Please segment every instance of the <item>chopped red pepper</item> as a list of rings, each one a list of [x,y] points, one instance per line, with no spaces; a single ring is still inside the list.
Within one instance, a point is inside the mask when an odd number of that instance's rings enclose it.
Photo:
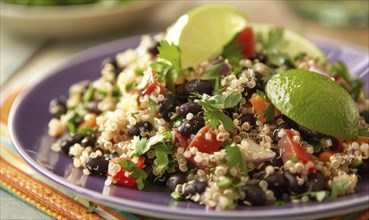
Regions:
[[[136,178],[135,178],[128,176],[130,175],[126,176],[126,172],[122,166],[120,170],[114,177],[113,175],[113,180],[117,181],[116,182],[116,184],[129,187],[133,187],[136,186]],[[144,157],[139,157],[138,162],[137,160],[136,166],[141,169],[144,165],[145,159]],[[115,158],[110,161],[116,164],[123,160],[131,160],[131,158]],[[109,172],[108,175],[109,176],[110,176]]]
[[[254,36],[253,31],[251,27],[247,27],[242,31],[241,31],[235,43],[242,46],[242,54],[247,58],[248,58],[252,57],[255,51],[255,47]]]
[[[292,130],[286,129],[285,130],[285,134],[282,138],[278,143],[278,145],[280,149],[283,162],[285,163],[293,157],[295,156],[298,161],[304,164],[308,164],[306,163],[311,162],[315,164],[313,156],[309,153],[298,143],[293,140],[294,133]],[[315,167],[311,167],[308,172],[311,173],[315,171]]]

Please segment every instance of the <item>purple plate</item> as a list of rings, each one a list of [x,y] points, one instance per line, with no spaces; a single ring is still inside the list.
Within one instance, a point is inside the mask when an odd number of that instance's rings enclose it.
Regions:
[[[64,154],[52,152],[50,146],[52,139],[47,137],[47,126],[51,117],[48,111],[49,102],[52,98],[68,94],[68,89],[71,84],[86,79],[96,79],[99,75],[100,63],[104,58],[114,56],[117,52],[138,46],[140,37],[131,37],[99,46],[73,56],[41,80],[29,87],[16,101],[11,111],[10,124],[10,132],[12,141],[21,155],[32,167],[45,176],[68,190],[96,201],[130,212],[163,218],[200,219],[280,219],[317,218],[342,214],[369,207],[369,179],[359,182],[357,194],[338,198],[333,201],[328,201],[321,203],[312,202],[307,204],[288,204],[281,206],[253,207],[240,207],[236,210],[230,211],[219,211],[211,210],[192,202],[172,200],[168,192],[158,189],[153,189],[142,191],[116,186],[104,186],[104,178],[83,175],[80,169],[74,168],[71,159]],[[365,90],[368,94],[369,79],[368,52],[363,49],[339,43],[333,43],[326,40],[312,39],[327,55],[331,62],[340,59],[345,61],[352,73],[365,79],[367,85]]]

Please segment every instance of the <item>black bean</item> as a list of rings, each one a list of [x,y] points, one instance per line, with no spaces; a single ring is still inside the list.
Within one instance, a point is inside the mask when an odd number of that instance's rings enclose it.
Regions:
[[[255,72],[255,76],[254,76],[256,83],[255,87],[253,88],[260,90],[264,90],[266,85],[266,84],[263,79],[263,75],[258,72]]]
[[[49,104],[49,111],[52,116],[56,118],[61,118],[59,117],[67,112],[67,110],[66,101],[62,98],[58,98],[58,99],[55,98],[51,100]]]
[[[288,187],[290,191],[296,194],[299,194],[305,191],[305,184],[300,185],[299,183],[298,185],[297,174],[293,174],[289,172],[284,172],[284,175],[286,180],[288,184]]]
[[[134,125],[129,128],[128,131],[128,135],[132,137],[135,136],[141,136],[141,133],[144,132],[148,132],[152,130],[152,124],[150,122],[146,121],[142,121],[138,122]]]
[[[98,115],[102,112],[98,109],[98,103],[100,102],[96,101],[90,101],[92,102],[88,102],[86,105],[87,112],[88,111],[92,113],[94,113]]]
[[[183,195],[186,196],[194,195],[194,194],[198,193],[200,194],[205,191],[206,187],[207,187],[207,183],[203,182],[196,181],[187,185],[186,186],[183,192]]]
[[[94,158],[90,157],[86,160],[86,167],[90,172],[91,175],[106,176],[107,174],[109,162],[109,158],[107,157],[102,156],[98,156]]]
[[[195,80],[193,81],[187,82],[185,85],[185,90],[189,93],[197,92],[202,95],[203,93],[211,95],[213,89],[209,81],[199,80]]]
[[[156,41],[158,42],[155,42],[152,46],[147,49],[147,50],[151,55],[155,56],[159,53],[158,48],[160,45],[160,41]]]
[[[300,132],[301,135],[303,139],[307,140],[308,139],[314,140],[318,140],[325,137],[327,136],[319,132],[315,131],[312,130],[299,124],[291,119],[285,116],[283,116],[284,121],[292,128]]]
[[[280,154],[279,148],[273,147],[270,149],[277,154],[276,155],[271,161],[271,165],[274,167],[282,167],[283,165],[283,161]]]
[[[284,123],[279,124],[275,129],[273,132],[274,142],[272,143],[279,143],[277,142],[281,139],[278,137],[278,133],[283,129],[289,129],[290,127],[287,123],[283,122]]]
[[[175,98],[171,95],[166,95],[163,100],[158,102],[158,106],[157,104],[159,114],[164,120],[169,121],[170,121],[170,117],[172,112],[175,112],[176,102]]]
[[[68,155],[69,153],[70,147],[74,145],[74,142],[70,140],[66,140],[62,141],[60,146],[63,152]]]
[[[178,132],[182,135],[188,137],[192,134],[196,134],[201,128],[205,126],[205,121],[203,117],[199,115],[194,115],[192,119],[190,120],[184,120],[180,126],[178,128]]]
[[[268,188],[273,191],[276,197],[279,198],[281,197],[283,193],[287,191],[287,182],[283,173],[279,172],[275,172],[270,174],[264,179],[268,182]]]
[[[168,188],[171,192],[175,190],[175,189],[178,184],[182,184],[186,182],[186,179],[184,175],[179,173],[175,173],[177,174],[173,174],[167,179],[166,184]]]
[[[90,147],[94,148],[95,144],[97,139],[96,136],[86,136],[88,137],[84,137],[81,142],[81,146],[87,148],[85,147]]]
[[[267,57],[264,53],[256,52],[258,53],[254,53],[252,57],[249,59],[253,61],[257,60],[262,63],[266,63],[267,61]]]
[[[369,124],[369,110],[364,111],[360,112],[360,116],[362,116],[367,124],[368,122]]]
[[[362,177],[369,177],[369,159],[364,159],[363,161],[362,159],[362,163],[358,168],[358,174]]]
[[[317,172],[308,175],[308,179],[306,182],[307,191],[309,192],[316,191],[324,190],[328,187],[327,186],[325,179],[323,175],[320,171],[315,171]]]
[[[266,201],[266,196],[264,192],[260,187],[261,186],[248,184],[246,185],[241,187],[241,190],[246,194],[245,199],[245,200],[249,202],[254,206],[261,206],[266,205],[267,199]]]
[[[181,193],[185,196],[187,196],[194,195],[196,192],[196,188],[193,184],[190,184],[186,185],[186,186],[183,192]]]
[[[192,113],[193,115],[197,115],[198,113],[202,111],[202,107],[196,103],[194,102],[188,102],[179,106],[178,110],[178,114],[184,117],[189,113]]]
[[[247,113],[243,115],[242,115],[239,120],[240,121],[240,125],[241,125],[246,122],[248,122],[250,126],[250,128],[253,126],[255,126],[256,120],[255,116],[253,114]]]
[[[176,86],[176,99],[177,99],[181,102],[187,102],[189,97],[189,93],[187,92],[185,88],[185,84],[180,84],[182,85]]]
[[[203,193],[208,185],[206,182],[194,181],[196,182],[192,183],[195,187],[196,188],[196,192],[200,194]]]
[[[329,136],[330,140],[331,138],[332,144],[329,148],[331,150],[336,150],[340,145],[340,143],[338,139],[332,136]]]
[[[71,137],[66,140],[62,141],[60,146],[64,153],[66,153],[68,156],[69,154],[70,147],[77,143],[81,143],[81,142],[84,137],[85,136],[82,136],[77,134]]]

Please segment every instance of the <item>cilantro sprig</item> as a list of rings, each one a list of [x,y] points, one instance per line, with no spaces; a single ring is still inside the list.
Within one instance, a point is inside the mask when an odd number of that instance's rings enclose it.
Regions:
[[[349,72],[347,67],[343,61],[340,60],[331,66],[331,74],[334,76],[338,75],[339,76],[343,79],[344,79],[345,82],[341,82],[340,85],[347,90],[352,97],[356,100],[357,100],[361,92],[364,85],[364,81],[361,79],[350,76]]]
[[[242,97],[240,92],[226,92],[221,95],[212,96],[205,94],[201,95],[197,93],[192,94],[192,97],[200,99],[197,103],[202,106],[204,110],[204,115],[206,120],[210,121],[210,128],[215,129],[219,124],[221,122],[226,130],[230,132],[233,130],[233,123],[232,119],[223,113],[221,109],[231,108],[237,105]]]
[[[158,49],[159,53],[158,56],[160,59],[149,66],[154,70],[157,75],[158,81],[162,83],[166,83],[166,87],[174,93],[175,93],[175,82],[177,78],[183,75],[182,67],[181,62],[181,52],[179,47],[164,40],[162,40]]]
[[[246,176],[248,171],[247,168],[245,158],[243,157],[239,147],[234,143],[232,143],[225,148],[225,156],[227,163],[228,167],[231,168],[235,167],[240,169]]]
[[[130,160],[123,160],[117,163],[123,167],[125,171],[131,172],[130,177],[137,179],[136,180],[137,186],[140,190],[144,188],[144,181],[146,180],[147,176],[146,172],[142,169],[138,168],[135,163]]]

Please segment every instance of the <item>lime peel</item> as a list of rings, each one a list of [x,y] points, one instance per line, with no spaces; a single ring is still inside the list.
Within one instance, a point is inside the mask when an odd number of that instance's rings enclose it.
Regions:
[[[268,81],[265,89],[268,96],[271,101],[276,107],[279,110],[288,117],[300,124],[312,130],[336,137],[342,138],[348,140],[356,140],[358,136],[358,132],[359,114],[358,109],[354,101],[346,90],[329,78],[318,73],[304,70],[288,70],[274,77]]]
[[[183,68],[194,67],[207,60],[212,59],[221,54],[223,48],[233,37],[247,26],[247,18],[242,12],[232,7],[224,5],[211,4],[196,8],[183,15],[171,26],[167,30],[165,39],[169,42],[179,46],[181,50],[181,62]]]

